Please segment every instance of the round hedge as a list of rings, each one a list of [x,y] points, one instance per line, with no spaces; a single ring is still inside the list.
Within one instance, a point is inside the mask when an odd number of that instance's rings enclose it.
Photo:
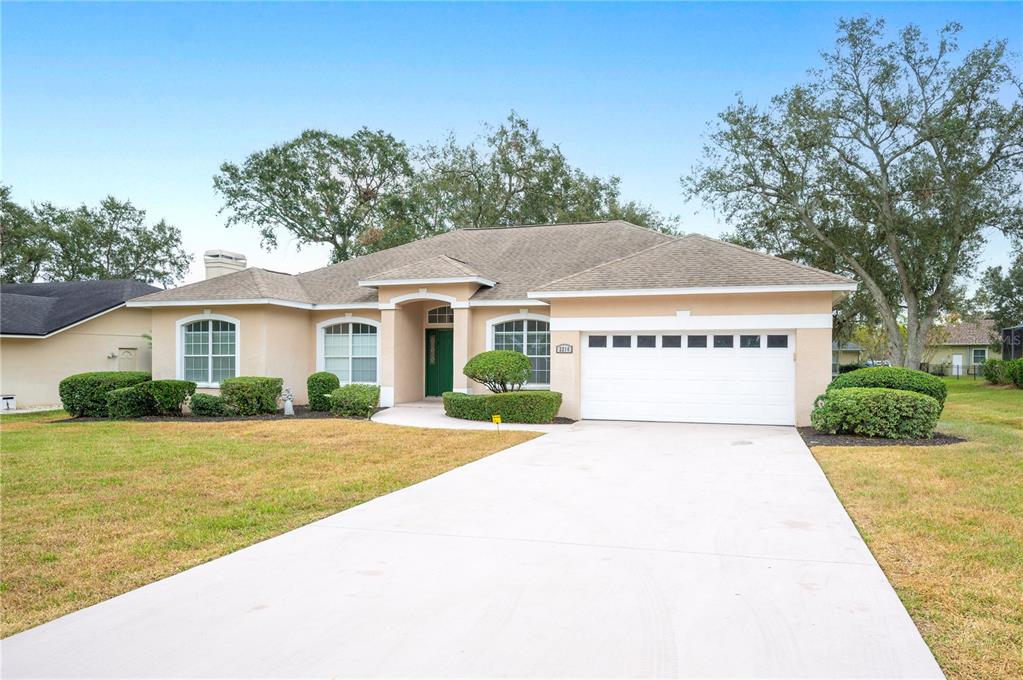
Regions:
[[[828,391],[839,389],[858,387],[869,388],[886,388],[920,393],[934,398],[939,403],[939,413],[943,407],[947,394],[947,387],[941,379],[921,371],[897,367],[878,366],[860,369],[837,376],[828,387]]]
[[[331,410],[331,405],[330,394],[340,387],[340,379],[333,373],[325,371],[321,371],[310,375],[307,380],[307,391],[310,411],[327,412]]]
[[[354,383],[345,385],[334,390],[329,396],[330,410],[333,415],[342,417],[357,418],[370,418],[379,406],[380,386]]]
[[[64,410],[74,417],[88,416],[104,418],[108,416],[107,393],[113,390],[133,386],[151,379],[150,373],[130,371],[105,371],[76,374],[63,379],[59,384],[59,392]]]
[[[917,392],[875,387],[854,387],[850,388],[831,389],[817,398],[811,414],[811,424],[819,431],[831,434],[849,434],[896,439],[931,437],[941,412],[941,406],[935,398]]]
[[[493,392],[500,393],[514,391],[529,381],[531,374],[531,365],[529,359],[524,354],[511,350],[495,350],[479,353],[466,363],[463,372],[469,378],[485,386]]]
[[[203,417],[221,417],[231,415],[229,410],[220,396],[206,393],[196,393],[191,396],[189,403],[189,407],[192,415]]]

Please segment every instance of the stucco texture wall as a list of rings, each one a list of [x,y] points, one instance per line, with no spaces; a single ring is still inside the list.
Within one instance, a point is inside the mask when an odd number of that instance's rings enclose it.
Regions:
[[[315,369],[315,325],[308,310],[266,305],[238,305],[212,308],[208,310],[212,317],[223,316],[237,320],[238,326],[239,360],[238,375],[272,376],[284,378],[284,387],[292,390],[297,405],[307,403],[306,380]],[[193,316],[206,316],[206,309],[195,307],[155,308],[152,313],[153,373],[155,379],[178,378],[178,321]],[[216,393],[216,389],[201,390]]]
[[[150,342],[145,336],[152,331],[150,310],[142,309],[120,308],[47,338],[36,339],[0,338],[0,390],[4,395],[15,394],[19,408],[33,408],[60,405],[58,387],[60,380],[70,375],[84,372],[118,370],[150,370],[152,358]]]

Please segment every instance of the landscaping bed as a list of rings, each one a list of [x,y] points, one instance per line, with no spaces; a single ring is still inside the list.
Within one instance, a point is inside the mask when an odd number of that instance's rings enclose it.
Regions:
[[[899,446],[940,446],[957,444],[968,440],[953,435],[935,432],[928,438],[914,438],[894,439],[843,434],[831,434],[819,432],[812,427],[799,427],[798,431],[804,442],[808,447],[819,446],[862,446],[873,447],[898,445]]]
[[[154,416],[143,416],[131,419],[135,421],[148,422],[222,422],[309,419],[325,419],[338,418],[329,412],[311,410],[308,406],[294,406],[295,415],[289,416],[284,415],[283,410],[270,414],[261,414],[246,416],[237,415],[217,416],[176,415]],[[85,417],[73,418],[67,417],[52,422],[62,423],[77,422],[94,422],[108,420],[100,417]],[[385,408],[376,408],[377,413]]]

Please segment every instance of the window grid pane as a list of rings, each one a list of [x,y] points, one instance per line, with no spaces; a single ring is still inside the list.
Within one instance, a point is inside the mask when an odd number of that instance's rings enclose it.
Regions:
[[[493,346],[495,350],[513,350],[524,354],[530,359],[531,369],[530,384],[547,385],[550,381],[550,327],[548,322],[536,320],[514,320],[497,324],[493,328]]]
[[[184,326],[183,335],[183,375],[184,379],[200,383],[209,383],[216,384],[226,378],[235,376],[237,372],[235,355],[236,351],[236,326],[231,322],[213,319],[193,322]]]
[[[760,335],[740,335],[740,348],[760,348],[761,344],[761,339]]]
[[[427,323],[453,323],[453,309],[449,306],[443,306],[428,310],[427,319]]]
[[[331,325],[324,328],[323,345],[324,370],[335,374],[342,383],[377,383],[377,328],[369,324],[351,322]]]
[[[767,335],[767,348],[788,348],[788,335]]]

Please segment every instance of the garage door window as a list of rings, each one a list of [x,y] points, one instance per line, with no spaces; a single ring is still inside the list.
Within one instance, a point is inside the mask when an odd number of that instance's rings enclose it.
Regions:
[[[681,348],[681,335],[666,335],[662,337],[662,348]]]
[[[767,335],[767,348],[788,348],[788,335]]]
[[[607,337],[602,335],[599,336],[589,336],[588,341],[588,346],[591,348],[607,348]]]
[[[687,346],[690,348],[707,348],[707,335],[691,335],[687,337]]]
[[[761,348],[761,335],[740,335],[740,348]]]
[[[623,336],[617,335],[613,337],[613,347],[618,348],[628,348],[632,346],[631,343],[632,337],[627,335]]]
[[[652,348],[656,347],[656,336],[652,335],[638,335],[637,338],[637,347],[642,348]]]
[[[732,348],[734,345],[734,337],[731,335],[715,335],[713,339],[713,346],[716,348]]]

